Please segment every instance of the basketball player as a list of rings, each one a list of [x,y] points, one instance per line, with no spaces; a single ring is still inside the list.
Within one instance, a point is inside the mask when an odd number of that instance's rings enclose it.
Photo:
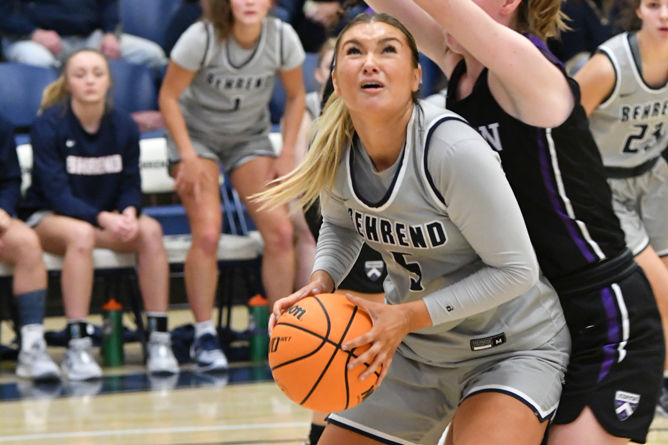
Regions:
[[[369,343],[370,349],[350,362],[351,367],[363,361],[371,364],[361,378],[380,370],[382,383],[361,405],[331,415],[319,444],[435,444],[450,420],[466,443],[497,443],[524,445],[539,443],[560,396],[562,379],[568,357],[569,337],[555,291],[539,277],[538,266],[515,199],[501,169],[498,157],[481,136],[457,115],[417,99],[421,74],[415,42],[404,26],[388,15],[360,14],[342,32],[337,41],[332,79],[336,93],[327,102],[305,161],[278,185],[258,197],[273,206],[297,197],[309,204],[321,193],[323,221],[311,283],[274,305],[269,327],[286,308],[307,295],[334,290],[346,274],[364,242],[381,253],[388,269],[385,304],[354,297],[348,297],[371,314],[373,329],[343,345],[347,351]]]
[[[84,380],[101,377],[102,371],[94,358],[87,323],[94,276],[93,249],[97,247],[137,254],[139,284],[148,318],[149,336],[147,368],[150,373],[179,373],[178,364],[172,352],[170,335],[167,328],[167,312],[169,293],[169,268],[163,244],[161,226],[155,219],[141,214],[141,193],[139,169],[139,130],[127,112],[113,108],[107,99],[112,83],[107,59],[97,50],[84,49],[76,51],[66,60],[63,72],[57,80],[47,86],[43,94],[42,112],[33,125],[31,134],[34,162],[31,185],[22,206],[28,225],[34,227],[44,250],[64,257],[61,278],[63,300],[67,321],[68,347],[60,368],[69,380]]]
[[[659,392],[665,351],[659,313],[647,280],[626,247],[623,232],[612,208],[611,194],[596,145],[589,130],[586,115],[580,104],[577,83],[565,75],[563,68],[546,49],[542,39],[555,34],[561,25],[558,0],[478,0],[470,1],[390,0],[370,0],[372,6],[393,14],[414,30],[424,52],[440,65],[448,79],[447,108],[459,113],[471,123],[499,153],[503,167],[520,206],[542,270],[558,292],[573,339],[572,351],[562,397],[550,435],[550,444],[619,444],[632,440],[643,443],[653,417]],[[449,438],[457,443],[458,432],[455,424]]]
[[[48,354],[44,334],[43,322],[47,293],[47,274],[43,260],[43,252],[37,236],[24,222],[15,217],[21,191],[21,172],[16,149],[12,127],[4,118],[0,118],[0,262],[13,266],[12,293],[18,316],[18,329],[20,329],[20,346],[17,360],[16,373],[19,377],[37,380],[58,379],[60,375],[59,369]]]
[[[187,211],[193,239],[185,264],[186,291],[195,320],[195,339],[191,353],[201,372],[226,369],[228,364],[219,344],[211,318],[217,282],[217,248],[221,230],[219,167],[220,161],[242,198],[265,189],[264,183],[294,168],[293,149],[304,110],[304,89],[301,70],[304,54],[299,38],[289,25],[267,15],[271,1],[211,0],[204,3],[205,19],[192,24],[175,44],[159,96],[159,105],[169,132],[168,151],[178,193]],[[255,205],[245,201],[248,210],[264,241],[262,280],[270,303],[292,292],[295,272],[293,230],[286,206],[259,214]],[[277,74],[281,78],[287,97],[283,116],[282,151],[277,158],[268,136],[270,125],[268,106]]]
[[[338,287],[337,292],[345,294],[352,294],[379,302],[384,302],[383,283],[387,275],[385,265],[380,254],[364,243],[355,262],[346,276]],[[331,75],[331,69],[336,41],[336,38],[330,38],[325,41],[318,54],[318,64],[313,76],[320,85],[320,90],[307,93],[306,98],[306,115],[303,121],[311,125],[320,115],[323,107],[332,92]],[[322,222],[319,201],[317,201],[304,212],[309,229],[316,241]],[[325,419],[328,413],[313,412],[309,435],[309,445],[316,445],[326,425]],[[313,265],[313,259],[311,259],[309,273]]]
[[[627,18],[625,27],[628,31],[618,35],[603,43],[593,57],[575,76],[582,90],[581,102],[589,117],[591,129],[600,151],[613,198],[613,207],[622,224],[628,248],[633,252],[636,261],[643,269],[649,280],[662,313],[664,337],[668,337],[668,190],[668,70],[668,0],[634,0],[621,14]],[[668,366],[664,365],[663,410],[668,406]]]

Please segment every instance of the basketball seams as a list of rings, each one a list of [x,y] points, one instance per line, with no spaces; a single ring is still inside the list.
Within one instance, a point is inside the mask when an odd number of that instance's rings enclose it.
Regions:
[[[289,323],[277,323],[277,327],[279,325],[288,326],[299,330],[306,333],[310,334],[315,337],[324,340],[315,349],[308,353],[302,356],[296,357],[284,362],[277,365],[271,368],[272,371],[279,368],[309,357],[315,354],[322,349],[323,346],[328,343],[335,346],[334,342],[326,338],[321,335],[300,326]]]
[[[338,411],[351,408],[361,402],[377,387],[376,383],[359,382],[360,368],[348,369],[351,361],[360,357],[369,347],[365,346],[346,351],[341,348],[343,343],[368,331],[374,325],[363,308],[353,304],[342,294],[324,294],[312,295],[291,306],[287,312],[293,317],[281,317],[281,321],[277,320],[276,327],[284,326],[274,330],[271,341],[276,343],[276,349],[268,351],[270,365],[282,360],[286,361],[271,366],[272,373],[281,390],[299,405],[320,411]],[[375,369],[372,374],[377,383],[381,373]],[[368,370],[371,365],[364,360],[362,370]],[[278,345],[284,342],[286,346],[278,352]]]
[[[327,363],[323,368],[318,378],[308,393],[300,403],[301,406],[307,401],[319,384],[337,354],[344,339],[349,330],[358,311],[358,307],[354,305],[353,311],[350,317],[342,335],[338,342],[335,345],[334,350]],[[344,377],[346,392],[346,408],[348,408],[349,402],[349,396],[348,373],[344,371]],[[321,306],[326,316],[328,323],[328,335],[331,326],[328,312],[320,299],[316,296],[313,297],[315,298]],[[348,352],[348,358],[350,355]]]
[[[349,376],[347,371],[346,373],[347,365],[350,360],[352,350],[351,352],[348,352],[347,357],[345,364],[344,371],[344,377],[346,396],[346,410],[349,406],[350,401],[350,397]],[[355,317],[358,312],[358,306],[354,306],[353,311],[346,327],[337,345],[339,349],[343,341],[351,327]]]
[[[324,304],[317,296],[313,296],[313,297],[319,305],[325,317],[327,325],[325,337],[315,333],[312,331],[294,324],[286,322],[278,322],[277,325],[286,325],[310,334],[316,337],[324,340],[318,347],[309,353],[303,356],[295,358],[271,368],[273,370],[297,361],[302,360],[318,352],[326,343],[330,342],[329,337],[331,330],[331,320]]]
[[[288,322],[280,322],[275,325],[277,326],[281,325],[297,329],[303,332],[311,335],[323,341],[316,349],[305,355],[297,357],[271,367],[272,371],[281,367],[306,358],[318,352],[326,344],[336,347],[340,346],[341,342],[337,343],[332,340],[301,326]],[[355,353],[355,349],[354,349],[347,354],[353,358],[360,357]],[[374,370],[374,374],[378,377],[380,377],[380,372]],[[371,363],[363,362],[364,365],[368,368]],[[345,337],[345,332],[343,336]]]

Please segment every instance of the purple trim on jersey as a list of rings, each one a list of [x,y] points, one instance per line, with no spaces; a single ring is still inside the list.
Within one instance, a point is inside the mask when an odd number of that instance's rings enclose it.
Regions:
[[[552,52],[542,40],[536,36],[532,34],[524,34],[534,45],[540,49],[543,54],[547,57],[549,61],[563,69],[565,69],[564,63],[555,55]]]
[[[543,129],[538,129],[537,143],[540,150],[539,154],[541,169],[545,187],[548,191],[553,207],[559,216],[571,238],[577,246],[581,253],[589,262],[593,262],[597,261],[597,257],[592,252],[588,245],[582,237],[573,220],[564,209],[562,201],[556,188],[553,172],[550,164],[548,152],[545,146],[544,141],[545,135]]]
[[[601,382],[609,372],[616,359],[616,348],[621,340],[620,335],[621,329],[618,320],[618,314],[615,297],[608,286],[601,291],[601,297],[604,308],[606,312],[608,323],[608,342],[603,346],[604,359],[601,365],[597,382]]]

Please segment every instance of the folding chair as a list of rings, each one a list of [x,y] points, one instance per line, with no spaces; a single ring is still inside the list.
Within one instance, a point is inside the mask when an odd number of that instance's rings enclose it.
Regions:
[[[37,114],[40,104],[44,87],[56,79],[58,75],[53,69],[18,63],[5,62],[0,64],[0,102],[0,114],[7,119],[18,132],[28,132]]]

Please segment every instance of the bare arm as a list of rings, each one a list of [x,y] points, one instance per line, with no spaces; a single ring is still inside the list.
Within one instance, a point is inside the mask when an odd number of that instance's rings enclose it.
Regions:
[[[386,13],[400,20],[402,24],[407,27],[416,40],[420,51],[436,63],[437,63],[446,76],[449,77],[455,65],[460,58],[452,53],[452,51],[448,48],[443,31],[443,27],[412,0],[368,0],[365,2],[376,11]]]
[[[196,155],[191,143],[187,130],[185,120],[181,111],[179,103],[179,98],[195,76],[196,72],[188,70],[170,60],[159,94],[159,107],[167,128],[177,147],[182,158],[195,157]]]
[[[613,89],[615,84],[615,72],[611,62],[605,54],[601,53],[597,53],[580,69],[574,77],[580,86],[581,92],[581,102],[588,116],[609,96]]]
[[[511,0],[505,3],[496,11],[498,22],[471,0],[413,0],[441,25],[464,48],[467,53],[490,71],[489,77],[490,87],[496,99],[506,112],[530,125],[545,127],[553,127],[562,123],[569,116],[574,104],[574,100],[567,81],[559,69],[543,56],[540,52],[527,38],[502,23],[503,19],[509,21],[520,0]]]
[[[167,70],[159,95],[159,107],[168,130],[178,149],[181,159],[180,164],[176,170],[175,181],[175,186],[179,193],[192,194],[196,202],[200,198],[201,182],[205,176],[202,164],[195,151],[188,133],[185,120],[179,104],[179,98],[195,76],[196,71],[186,69],[170,60]]]
[[[301,121],[304,115],[305,109],[305,92],[303,81],[302,67],[301,65],[291,70],[279,72],[286,94],[286,100],[283,115],[282,130],[282,136],[283,142],[277,174],[282,175],[287,173],[294,168],[295,164],[294,159],[294,149],[300,128]]]

